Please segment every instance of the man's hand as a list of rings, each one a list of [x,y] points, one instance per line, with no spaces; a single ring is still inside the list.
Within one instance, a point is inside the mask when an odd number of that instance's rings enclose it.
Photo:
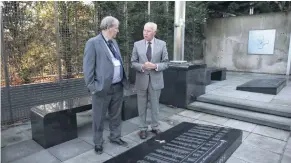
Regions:
[[[145,62],[144,66],[143,64],[143,69],[147,70],[156,69],[157,67],[157,65],[150,62]]]

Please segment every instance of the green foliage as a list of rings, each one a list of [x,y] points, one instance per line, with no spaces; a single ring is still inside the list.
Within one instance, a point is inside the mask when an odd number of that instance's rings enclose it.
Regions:
[[[185,40],[185,58],[187,61],[191,61],[195,59],[202,59],[203,57],[202,41],[206,38],[203,31],[204,25],[208,16],[208,12],[207,5],[200,2],[193,1],[193,2],[188,1],[187,3],[186,1],[186,19]]]
[[[89,4],[79,1],[62,1],[58,2],[50,1],[45,2],[37,1],[4,1],[3,15],[4,37],[4,53],[8,58],[9,80],[14,81],[19,78],[24,83],[33,82],[36,76],[57,75],[59,70],[59,57],[62,74],[67,78],[79,76],[82,71],[82,63],[85,43],[89,38],[94,37],[100,32],[99,26],[102,18],[108,15],[112,15],[120,20],[119,33],[117,37],[121,52],[125,62],[129,63],[134,42],[143,39],[142,33],[144,24],[149,21],[157,22],[158,28],[157,37],[167,42],[167,46],[170,60],[173,56],[174,41],[174,15],[175,1],[151,1],[150,14],[148,16],[148,1],[95,1]],[[185,60],[191,61],[195,59],[202,59],[203,57],[204,24],[208,18],[230,16],[249,15],[250,6],[254,8],[254,14],[284,11],[291,11],[291,2],[287,1],[187,1],[186,5],[185,50]]]
[[[275,12],[284,12],[291,11],[291,2],[289,1],[210,1],[208,2],[204,2],[209,10],[209,17],[222,17],[225,15],[239,16],[242,15],[249,15],[249,11],[251,7],[254,7],[254,14],[266,13]]]
[[[28,68],[24,68],[20,70],[19,75],[22,80],[24,84],[31,83],[31,81],[32,71]]]

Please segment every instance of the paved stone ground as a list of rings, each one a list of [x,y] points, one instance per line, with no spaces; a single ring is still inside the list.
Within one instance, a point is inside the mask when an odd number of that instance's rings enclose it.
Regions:
[[[31,131],[30,122],[19,124],[2,131],[1,136],[1,163],[69,163],[90,163],[103,162],[137,145],[142,142],[137,135],[138,129],[138,119],[134,118],[123,122],[122,127],[122,133],[123,139],[129,142],[129,148],[121,147],[110,144],[106,138],[109,134],[108,121],[105,125],[104,138],[105,138],[104,151],[103,155],[95,155],[93,147],[91,125],[91,111],[78,113],[78,138],[50,148],[44,149],[31,139]],[[179,108],[171,108],[164,105],[160,105],[160,118],[161,130],[165,131],[183,121],[211,125],[235,128],[243,130],[243,143],[233,154],[226,163],[291,163],[291,143],[290,132],[236,120],[188,110]],[[206,93],[223,95],[257,101],[274,103],[291,106],[291,81],[288,77],[289,82],[285,88],[277,95],[267,95],[263,94],[239,91],[235,90],[236,85],[242,84],[252,79],[262,77],[268,77],[268,75],[257,74],[239,73],[227,72],[227,80],[213,83],[207,86]]]
[[[249,73],[227,72],[227,80],[214,82],[210,85],[208,85],[206,89],[206,93],[222,96],[226,96],[236,98],[245,99],[246,101],[251,100],[262,102],[266,102],[284,105],[291,105],[291,76],[287,77],[284,75],[271,75],[265,74]],[[274,95],[258,93],[242,91],[235,90],[237,86],[245,83],[253,79],[266,78],[277,78],[275,77],[282,78],[286,78],[287,80],[287,85],[276,95]]]

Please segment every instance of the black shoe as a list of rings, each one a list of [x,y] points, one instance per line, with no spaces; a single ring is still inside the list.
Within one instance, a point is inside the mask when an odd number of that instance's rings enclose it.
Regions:
[[[146,139],[147,137],[147,132],[145,131],[140,131],[139,133],[139,137],[142,139]]]
[[[103,148],[101,144],[101,146],[99,145],[95,145],[95,149],[94,147],[96,153],[100,155],[101,154],[103,153]]]
[[[157,134],[161,133],[161,130],[157,129],[152,129],[151,132],[157,135]]]
[[[116,139],[118,140],[110,140],[111,143],[122,146],[127,147],[128,145],[129,144],[121,139]]]

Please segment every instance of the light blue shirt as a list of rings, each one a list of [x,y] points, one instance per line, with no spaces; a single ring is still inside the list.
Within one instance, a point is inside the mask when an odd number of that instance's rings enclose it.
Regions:
[[[111,57],[112,62],[114,66],[114,73],[113,77],[112,84],[117,83],[121,81],[120,72],[121,74],[120,69],[121,64],[119,60],[115,58],[113,54],[107,45],[107,44],[104,40],[104,42],[106,45],[108,51]],[[117,50],[113,44],[113,48],[117,51]],[[108,41],[108,40],[104,35],[105,40]]]

